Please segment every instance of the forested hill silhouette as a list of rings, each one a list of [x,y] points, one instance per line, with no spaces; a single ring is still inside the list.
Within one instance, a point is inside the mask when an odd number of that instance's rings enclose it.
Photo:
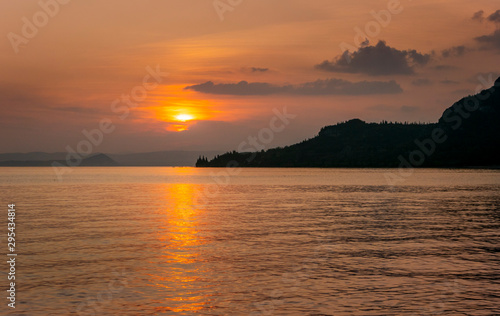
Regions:
[[[316,137],[284,148],[276,148],[254,153],[229,152],[216,157],[210,161],[204,157],[199,157],[196,167],[224,167],[228,166],[253,167],[396,167],[400,166],[429,167],[500,167],[500,77],[492,87],[475,95],[466,97],[446,109],[437,123],[426,124],[412,123],[369,123],[356,119],[330,126],[323,127]]]

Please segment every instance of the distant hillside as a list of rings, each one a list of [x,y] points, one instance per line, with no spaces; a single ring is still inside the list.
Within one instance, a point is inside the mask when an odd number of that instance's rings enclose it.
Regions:
[[[218,156],[211,160],[201,157],[197,161],[197,167],[225,167],[231,162],[235,162],[242,167],[398,167],[404,161],[409,162],[415,167],[460,167],[483,166],[500,166],[500,77],[493,87],[476,95],[463,98],[445,111],[437,123],[427,124],[392,123],[387,122],[377,123],[367,123],[357,119],[322,128],[316,137],[291,146],[253,153],[243,153],[231,152]]]
[[[121,166],[195,166],[197,158],[201,155],[213,157],[219,152],[213,151],[162,151],[160,152],[141,153],[125,154],[110,154],[109,156],[118,162]]]
[[[213,157],[219,152],[213,151],[162,151],[160,152],[137,153],[127,154],[106,154],[105,156],[114,162],[108,161],[108,165],[133,166],[194,166],[198,157],[201,155]],[[10,153],[0,154],[0,166],[50,166],[55,161],[63,163],[68,153],[60,152],[53,153],[35,152],[28,153]],[[92,164],[100,164],[105,165],[104,157],[102,162],[96,161],[98,155],[94,155],[92,160],[83,162],[81,166]]]
[[[62,152],[51,153],[39,152],[30,152],[28,153],[8,153],[0,154],[0,162],[11,161],[38,161],[59,160],[64,160],[66,156],[66,153]]]
[[[39,167],[52,166],[53,163],[56,162],[63,165],[66,165],[66,161],[62,159],[60,160],[12,160],[0,161],[0,166],[19,167]],[[79,165],[80,166],[118,166],[119,164],[108,156],[104,154],[97,154],[83,159]]]

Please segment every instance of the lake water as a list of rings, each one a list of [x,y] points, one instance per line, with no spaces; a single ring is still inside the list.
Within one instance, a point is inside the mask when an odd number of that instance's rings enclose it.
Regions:
[[[229,177],[220,174],[225,169],[155,168],[76,168],[59,182],[50,168],[0,168],[0,199],[5,209],[2,234],[7,232],[7,203],[16,203],[17,307],[11,315],[391,315],[500,315],[500,171],[482,170],[418,170],[395,185],[388,185],[387,175],[398,170],[368,169],[245,169]],[[0,266],[2,290],[8,289],[7,266],[5,262]],[[4,297],[0,313],[10,312]],[[3,237],[4,260],[8,242]]]

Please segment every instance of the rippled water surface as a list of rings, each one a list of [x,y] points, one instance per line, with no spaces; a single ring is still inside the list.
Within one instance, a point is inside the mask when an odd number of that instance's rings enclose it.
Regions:
[[[234,170],[235,175],[226,176],[224,169],[164,168],[76,168],[59,182],[50,168],[0,168],[0,199],[6,212],[8,203],[15,202],[17,215],[17,307],[13,315],[394,315],[500,315],[500,172],[481,170],[418,170],[413,174],[398,178],[397,185],[388,185],[398,170],[344,169],[254,169]],[[0,269],[2,276],[1,289],[7,289],[5,262]],[[7,310],[7,300],[3,299],[0,314]],[[5,237],[2,248],[7,253]]]

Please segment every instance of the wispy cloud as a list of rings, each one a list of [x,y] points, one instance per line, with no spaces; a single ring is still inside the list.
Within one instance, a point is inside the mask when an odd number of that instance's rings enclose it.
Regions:
[[[489,16],[488,17],[488,21],[496,23],[500,23],[500,10],[498,10],[496,11]]]
[[[251,66],[251,71],[254,72],[266,72],[270,69],[267,68],[253,67],[252,67]]]
[[[465,54],[467,49],[466,48],[464,45],[459,45],[461,46],[455,46],[448,49],[443,50],[441,53],[443,58],[462,56]]]
[[[484,49],[500,49],[500,29],[493,32],[493,33],[489,35],[485,35],[478,37],[474,39],[481,44],[482,44]]]
[[[416,86],[428,86],[432,85],[432,81],[428,79],[424,78],[419,78],[412,81],[412,84]]]
[[[484,21],[484,11],[482,10],[478,10],[480,11],[475,12],[472,17],[471,19],[477,21],[481,22]]]
[[[283,94],[308,95],[360,95],[383,94],[391,94],[400,93],[403,91],[399,84],[394,81],[368,81],[352,82],[340,79],[328,79],[309,82],[297,85],[275,85],[263,82],[258,82],[250,83],[246,81],[241,81],[237,83],[227,83],[215,84],[211,81],[200,84],[185,87],[185,89],[209,94],[228,95],[260,95]]]

